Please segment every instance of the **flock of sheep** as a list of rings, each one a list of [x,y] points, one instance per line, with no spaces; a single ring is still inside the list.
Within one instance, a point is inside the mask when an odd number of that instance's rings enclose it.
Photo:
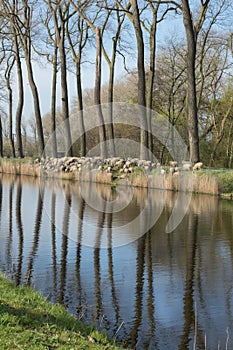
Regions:
[[[183,161],[182,164],[183,164],[182,169],[186,171],[190,171],[192,170],[194,171],[201,170],[203,166],[203,164],[202,162],[198,162],[193,165],[192,164],[192,163],[187,161]],[[178,162],[176,161],[170,161],[170,173],[174,174],[175,173],[179,173]]]

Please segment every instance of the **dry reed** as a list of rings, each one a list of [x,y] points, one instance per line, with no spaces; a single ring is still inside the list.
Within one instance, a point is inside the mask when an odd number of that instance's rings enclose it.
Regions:
[[[15,175],[27,175],[35,177],[43,177],[68,180],[77,180],[81,182],[93,182],[105,184],[123,184],[135,187],[148,188],[154,188],[164,190],[178,191],[198,193],[205,193],[215,195],[227,192],[229,193],[232,188],[232,184],[233,172],[222,173],[218,173],[207,171],[198,171],[194,172],[188,171],[182,171],[173,173],[164,173],[156,172],[147,174],[136,169],[133,173],[125,175],[124,181],[120,179],[122,175],[120,171],[117,173],[107,172],[102,170],[83,168],[79,171],[78,169],[70,171],[62,171],[58,169],[44,170],[42,165],[35,163],[30,159],[12,159],[2,158],[0,164],[0,172]]]

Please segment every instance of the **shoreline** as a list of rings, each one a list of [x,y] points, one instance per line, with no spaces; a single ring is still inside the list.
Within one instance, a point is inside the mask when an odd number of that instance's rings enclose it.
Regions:
[[[197,194],[209,194],[232,200],[233,198],[233,170],[224,170],[204,169],[192,171],[193,170],[185,170],[181,167],[177,167],[175,172],[172,167],[161,166],[151,162],[137,159],[127,159],[116,157],[102,160],[98,157],[88,158],[90,157],[64,157],[62,158],[47,158],[43,160],[28,158],[0,158],[0,173],[4,174],[21,175],[59,179],[62,180],[71,180],[83,182],[93,182],[111,185],[112,186],[122,185],[136,187],[151,188],[163,190],[190,192]]]
[[[19,348],[35,350],[48,348],[71,349],[100,349],[119,350],[124,348],[120,345],[117,345],[115,341],[108,338],[104,332],[100,332],[93,326],[86,326],[84,323],[68,313],[62,305],[58,304],[53,304],[31,287],[27,286],[17,286],[0,271],[0,349],[9,350]]]

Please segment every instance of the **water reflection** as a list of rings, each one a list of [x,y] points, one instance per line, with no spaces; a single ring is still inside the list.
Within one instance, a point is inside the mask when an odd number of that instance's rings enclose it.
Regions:
[[[113,216],[112,212],[109,213],[107,213],[107,218],[108,238],[108,250],[107,248],[108,254],[108,271],[110,283],[111,293],[113,306],[114,308],[115,319],[115,323],[113,327],[113,331],[115,335],[119,327],[120,315],[119,304],[117,296],[117,292],[114,279],[114,264],[113,257],[112,236],[112,232]]]
[[[17,182],[17,186],[16,205],[16,219],[18,235],[19,239],[18,240],[18,252],[17,265],[15,277],[15,281],[16,285],[19,285],[21,281],[21,277],[23,258],[23,242],[24,240],[23,227],[21,215],[22,192],[22,186],[20,177]]]
[[[154,301],[154,292],[153,279],[154,281],[153,274],[152,254],[151,239],[151,231],[149,231],[146,237],[146,260],[147,276],[148,289],[147,294],[148,294],[147,298],[147,302],[148,314],[149,324],[148,337],[145,343],[145,349],[148,349],[150,345],[154,347],[155,348],[157,348],[156,333],[156,326],[154,314],[155,314]]]
[[[101,276],[100,263],[101,257],[100,252],[101,254],[100,248],[101,236],[104,224],[105,218],[105,209],[103,204],[102,212],[99,213],[98,218],[97,228],[96,235],[95,234],[96,239],[94,249],[94,275],[95,283],[94,281],[95,291],[95,320],[100,320],[100,317],[104,315],[103,310],[102,303],[101,280]]]
[[[134,317],[134,318],[132,330],[130,331],[129,338],[131,340],[133,348],[135,348],[135,347],[138,342],[139,326],[140,327],[142,321],[143,307],[143,294],[144,280],[145,258],[145,242],[146,238],[145,236],[143,237],[137,241],[137,248],[136,267],[137,265],[136,272],[135,298]]]
[[[40,236],[40,230],[42,219],[43,206],[44,196],[44,187],[42,187],[41,192],[38,188],[37,190],[38,194],[36,195],[38,196],[37,203],[37,208],[35,220],[34,230],[34,234],[33,243],[30,254],[29,253],[28,265],[26,273],[26,284],[31,285],[31,280],[34,266],[34,262],[38,248]],[[18,226],[20,231],[22,231],[23,226],[20,218],[20,220]],[[23,192],[20,190],[20,200]],[[20,204],[19,208],[21,208],[21,200]],[[21,190],[21,181],[20,183],[20,188]],[[20,210],[18,214],[19,216],[20,212]]]
[[[12,245],[13,227],[13,217],[12,213],[13,209],[13,198],[14,182],[11,181],[9,184],[9,228],[9,232],[7,240],[6,254],[7,260],[6,262],[8,270],[10,269],[11,260],[12,256]],[[2,183],[0,178],[0,212],[2,212]]]
[[[80,204],[78,212],[78,230],[77,241],[76,262],[76,278],[78,295],[76,308],[78,316],[81,319],[83,316],[83,304],[84,300],[82,296],[81,272],[81,267],[82,247],[82,240],[83,222],[85,207],[85,202],[82,197],[80,200]]]
[[[61,268],[60,275],[60,291],[58,301],[60,303],[64,303],[64,298],[66,286],[67,263],[68,246],[69,228],[70,210],[72,202],[71,194],[69,188],[68,189],[65,194],[65,202],[63,218],[62,235],[61,257],[61,261],[60,264]]]
[[[29,284],[43,292],[51,301],[62,303],[79,318],[86,322],[95,322],[98,327],[107,330],[110,336],[135,349],[204,349],[207,341],[207,349],[213,349],[220,343],[223,349],[226,343],[226,330],[229,329],[229,348],[233,347],[233,268],[233,239],[232,235],[233,217],[233,203],[206,196],[193,196],[188,213],[175,231],[169,234],[165,233],[167,223],[177,198],[177,193],[136,189],[131,194],[131,201],[128,202],[128,193],[122,190],[116,191],[107,186],[97,186],[94,194],[92,187],[85,183],[80,193],[80,187],[77,183],[48,181],[42,184],[36,179],[4,176],[0,180],[0,237],[1,241],[0,252],[1,269],[18,284]],[[131,243],[116,248],[114,244],[126,236],[136,237],[134,231],[145,228],[145,221],[151,221],[153,213],[157,214],[162,212],[158,220],[149,232]],[[97,194],[105,200],[99,202],[99,211],[89,204]],[[93,247],[83,244],[91,239],[93,243]],[[113,210],[116,204],[120,208],[117,212]],[[186,202],[184,193],[181,207]],[[145,210],[149,205],[154,210]],[[134,223],[130,226],[126,226],[129,221]],[[140,219],[134,220],[142,212]],[[101,248],[104,241],[106,248]]]
[[[53,190],[51,196],[51,237],[52,253],[52,257],[53,275],[53,288],[55,292],[57,289],[57,262],[56,243],[56,209],[55,211],[56,205],[56,194]]]
[[[183,333],[181,338],[181,342],[178,349],[188,349],[190,340],[190,334],[192,334],[192,337],[195,343],[196,341],[196,331],[197,333],[196,324],[196,316],[194,304],[194,300],[193,296],[194,290],[195,265],[197,246],[197,238],[198,220],[198,216],[192,212],[191,212],[188,219],[188,223],[187,238],[189,241],[189,245],[187,248],[186,266],[185,283],[183,302],[183,310],[184,318]],[[204,348],[203,343],[201,348]]]

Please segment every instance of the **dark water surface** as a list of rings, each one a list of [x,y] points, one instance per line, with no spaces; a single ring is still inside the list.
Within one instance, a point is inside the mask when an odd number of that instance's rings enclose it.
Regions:
[[[215,197],[205,196],[193,196],[187,213],[177,228],[171,233],[165,233],[166,226],[178,194],[152,190],[149,195],[146,189],[135,189],[130,192],[125,188],[117,192],[106,186],[98,186],[94,188],[88,184],[82,184],[81,189],[77,183],[48,181],[39,187],[39,180],[23,177],[2,176],[0,180],[0,268],[17,284],[28,284],[40,291],[50,300],[64,304],[70,312],[87,323],[94,323],[101,329],[107,330],[108,334],[132,348],[141,349],[233,349],[233,202],[221,200]],[[152,228],[138,239],[137,231],[143,232],[152,215],[158,219]],[[119,208],[113,207],[117,197]],[[186,202],[186,195],[183,194],[183,206]]]

